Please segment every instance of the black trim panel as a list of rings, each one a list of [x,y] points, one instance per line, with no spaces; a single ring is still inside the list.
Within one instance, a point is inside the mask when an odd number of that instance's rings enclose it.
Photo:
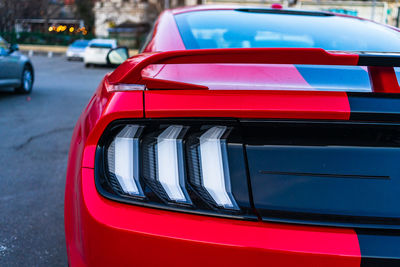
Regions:
[[[258,13],[277,14],[292,15],[313,16],[335,16],[335,14],[327,12],[319,11],[308,11],[298,10],[278,9],[274,9],[254,8],[239,8],[234,10],[236,11],[252,13]]]
[[[376,66],[395,67],[399,67],[400,65],[400,54],[396,53],[385,53],[379,52],[373,53],[375,52],[366,52],[364,53],[360,52],[359,57],[358,65],[363,66]]]
[[[265,141],[268,140],[269,145],[308,146],[318,147],[326,145],[327,139],[329,144],[336,145],[370,146],[380,148],[400,146],[400,142],[394,136],[400,136],[400,123],[351,121],[337,121],[277,120],[237,119],[217,118],[213,119],[205,118],[170,118],[166,119],[157,119],[123,120],[115,121],[109,125],[106,132],[121,123],[160,124],[184,124],[195,125],[214,124],[229,125],[238,130],[236,137],[227,142],[235,146],[230,146],[229,153],[237,160],[230,163],[232,170],[235,175],[231,175],[233,192],[238,201],[243,200],[239,205],[246,211],[244,215],[234,214],[226,214],[204,209],[184,209],[151,201],[144,203],[139,199],[121,197],[110,191],[105,190],[106,186],[96,179],[96,187],[103,196],[120,202],[155,208],[213,216],[239,219],[271,221],[285,223],[291,223],[359,228],[369,228],[400,229],[400,223],[386,218],[371,218],[352,216],[324,215],[272,209],[267,211],[268,215],[262,218],[254,208],[252,189],[256,190],[257,186],[247,179],[247,185],[240,177],[250,175],[247,164],[248,158],[247,151],[243,149],[241,144],[256,146],[265,145]],[[100,142],[97,151],[95,168],[96,178],[104,174],[105,170],[104,162],[100,160],[104,151],[101,146],[105,145],[110,137],[105,133]],[[351,173],[351,178],[357,178],[361,181],[367,180],[390,181],[386,178],[387,174],[373,174]],[[325,177],[329,172],[320,171],[315,179],[348,179],[349,173],[335,172],[335,177]],[[237,190],[247,187],[249,195],[240,195]],[[300,176],[310,176],[310,171],[302,172],[297,171]],[[297,136],[296,140],[290,138],[293,134]],[[323,140],[315,137],[324,136]],[[340,129],[339,133],[332,129]],[[287,173],[279,173],[279,175],[287,175]]]
[[[400,209],[398,205],[400,170],[396,167],[400,154],[400,126],[394,123],[330,122],[273,122],[261,121],[247,122],[241,121],[243,136],[246,146],[247,159],[254,203],[257,211],[264,221],[270,221],[348,227],[400,229]]]

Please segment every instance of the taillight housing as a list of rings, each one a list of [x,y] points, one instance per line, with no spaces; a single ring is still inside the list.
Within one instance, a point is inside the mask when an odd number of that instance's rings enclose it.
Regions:
[[[156,208],[201,214],[253,220],[257,219],[250,201],[246,162],[239,131],[235,121],[227,120],[218,121],[190,120],[146,120],[121,120],[113,122],[107,128],[99,141],[96,153],[95,170],[96,187],[100,194],[107,198],[126,203]]]

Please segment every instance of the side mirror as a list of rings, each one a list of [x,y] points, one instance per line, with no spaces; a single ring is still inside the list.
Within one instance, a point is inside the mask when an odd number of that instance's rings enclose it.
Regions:
[[[107,63],[110,65],[118,65],[122,64],[125,60],[129,58],[129,51],[127,47],[119,47],[112,49],[108,52],[107,57]]]
[[[19,49],[19,48],[18,44],[11,44],[9,48],[9,53],[11,53],[15,51],[18,51]]]

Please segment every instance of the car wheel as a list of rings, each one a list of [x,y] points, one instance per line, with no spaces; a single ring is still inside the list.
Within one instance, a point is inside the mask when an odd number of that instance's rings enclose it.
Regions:
[[[34,78],[32,68],[28,66],[25,66],[23,70],[21,81],[21,86],[17,88],[15,88],[15,92],[17,93],[24,94],[28,94],[32,91],[33,83]]]
[[[85,63],[85,67],[88,68],[89,68],[93,65],[89,63]]]

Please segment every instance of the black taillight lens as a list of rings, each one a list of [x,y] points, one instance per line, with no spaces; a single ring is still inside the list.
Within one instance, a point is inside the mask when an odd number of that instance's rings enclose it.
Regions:
[[[104,196],[115,200],[135,204],[198,213],[252,219],[256,218],[251,209],[243,147],[233,121],[217,121],[204,122],[176,120],[158,121],[142,120],[140,121],[119,121],[111,124],[100,139],[96,155],[96,185],[99,192]]]

